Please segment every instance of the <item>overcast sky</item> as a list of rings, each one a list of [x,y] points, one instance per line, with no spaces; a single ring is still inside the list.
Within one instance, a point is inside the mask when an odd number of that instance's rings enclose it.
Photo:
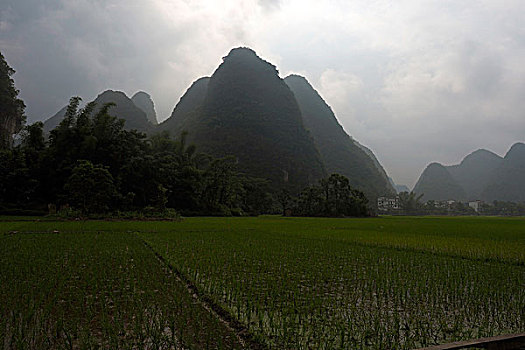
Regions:
[[[479,148],[486,148],[503,155],[515,141],[525,141],[525,0],[435,0],[408,0],[387,1],[379,0],[328,1],[316,0],[228,0],[214,1],[170,0],[0,0],[0,50],[16,72],[14,79],[27,106],[26,114],[31,122],[48,118],[66,104],[71,96],[78,95],[88,101],[107,88],[125,91],[130,96],[140,89],[152,94],[160,121],[167,118],[183,93],[195,79],[211,75],[232,47],[249,45],[263,58],[277,65],[282,78],[293,72],[305,76],[334,110],[340,122],[351,136],[373,150],[387,171],[397,183],[413,186],[426,165],[433,161],[449,164],[457,163],[467,154]]]

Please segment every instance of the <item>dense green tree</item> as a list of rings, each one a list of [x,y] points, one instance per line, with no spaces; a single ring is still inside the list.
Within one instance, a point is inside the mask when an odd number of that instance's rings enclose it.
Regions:
[[[297,207],[300,214],[307,215],[314,215],[314,213],[323,213],[326,209],[325,198],[322,186],[309,186],[302,191],[298,198]]]
[[[292,203],[292,197],[290,193],[287,189],[281,189],[281,190],[277,195],[277,200],[279,204],[282,211],[282,215],[286,215],[286,211],[291,208],[290,207]]]
[[[254,215],[272,212],[273,202],[273,198],[270,192],[270,183],[268,180],[264,179],[248,177],[241,177],[242,189],[241,195],[242,201],[240,205],[247,214]]]
[[[525,216],[525,202],[520,202],[516,203],[517,202],[498,201],[496,200],[491,203],[483,203],[480,209],[481,215],[488,215],[511,216]]]
[[[24,154],[21,150],[17,149],[11,150],[5,149],[0,151],[0,206],[20,208],[34,201],[34,195],[37,185],[37,181],[31,177],[31,171],[26,162]]]
[[[16,72],[9,66],[1,52],[0,53],[0,149],[11,147],[13,142],[13,135],[19,132],[22,128],[25,121],[25,117],[24,113],[25,105],[23,101],[18,98],[19,90],[15,89],[14,81],[11,76]]]
[[[81,98],[73,97],[65,112],[63,120],[50,132],[48,140],[45,139],[41,122],[25,127],[20,144],[14,148],[3,150],[0,156],[0,206],[8,207],[44,210],[48,207],[63,207],[67,205],[80,210],[85,214],[113,212],[119,210],[156,210],[162,213],[165,209],[173,208],[187,215],[212,214],[216,215],[245,214],[258,214],[272,211],[273,204],[268,181],[247,176],[239,172],[236,158],[230,157],[218,159],[196,152],[195,146],[187,143],[187,134],[183,133],[174,140],[165,132],[146,138],[145,134],[124,129],[124,121],[110,115],[111,103],[107,104],[95,111],[95,103],[90,103],[80,109]]]
[[[57,127],[50,132],[49,145],[46,150],[44,163],[48,169],[44,196],[53,202],[57,201],[65,180],[71,175],[72,170],[76,165],[77,160],[81,159],[90,161],[94,164],[100,164],[108,167],[108,169],[122,193],[135,192],[129,189],[135,187],[133,182],[123,181],[122,170],[130,167],[129,163],[140,163],[146,155],[148,147],[145,134],[124,130],[124,121],[110,115],[109,110],[114,104],[108,103],[94,113],[95,103],[89,103],[84,108],[78,109],[81,99],[73,96],[67,109],[65,117]]]
[[[236,159],[232,156],[219,159],[214,159],[209,165],[203,174],[204,188],[202,195],[202,202],[205,208],[211,213],[231,213],[232,209],[237,209],[240,202],[239,196],[242,190],[242,186],[240,176],[236,169]]]
[[[337,173],[346,176],[352,186],[364,191],[369,198],[374,198],[395,193],[389,181],[386,173],[371,150],[361,145],[348,135],[340,124],[331,108],[304,77],[292,74],[284,79],[285,83],[289,86],[298,102],[305,128],[309,131],[315,142],[328,174]]]
[[[418,195],[412,191],[410,192],[403,192],[399,193],[399,204],[402,211],[406,214],[417,214],[420,209],[422,208],[421,199],[423,196],[423,194]]]
[[[426,214],[431,215],[446,215],[448,214],[450,210],[447,206],[443,205],[438,201],[430,200],[428,201],[422,205],[423,212]]]
[[[196,153],[194,146],[186,143],[186,133],[182,133],[178,139],[174,140],[171,138],[168,132],[163,132],[153,135],[150,139],[151,151],[154,156],[154,161],[153,168],[156,169],[156,174],[151,174],[156,178],[158,183],[162,183],[167,190],[168,206],[184,212],[198,212],[201,205],[200,200],[204,185],[203,180],[204,168],[208,158],[201,154]]]
[[[167,189],[161,184],[160,183],[157,187],[156,196],[154,203],[154,208],[160,211],[162,211],[166,210],[166,205],[168,201],[167,194]]]
[[[110,209],[117,196],[117,193],[112,176],[106,167],[99,165],[93,165],[90,161],[84,160],[79,160],[73,169],[71,175],[64,186],[65,191],[67,196],[65,201],[75,208],[81,210],[84,214],[95,213],[105,213]]]
[[[251,50],[246,48],[233,49],[225,58],[223,62],[209,79],[201,79],[191,87],[176,107],[170,119],[160,125],[160,130],[171,130],[176,136],[183,130],[189,130],[189,140],[197,145],[199,150],[218,158],[233,155],[238,161],[237,168],[248,176],[265,178],[271,181],[270,191],[276,193],[284,187],[296,194],[306,185],[325,176],[324,168],[314,142],[310,135],[304,127],[301,112],[294,95],[284,81],[280,78],[275,66],[263,60]]]
[[[449,211],[451,215],[475,215],[477,214],[475,210],[468,205],[468,203],[456,202],[455,202],[450,205]]]
[[[351,216],[369,216],[368,201],[365,195],[360,191],[353,189],[350,185],[348,178],[339,174],[333,174],[325,179],[321,179],[318,186],[311,186],[307,188],[301,193],[293,210],[295,215],[310,216],[326,216],[330,217]]]

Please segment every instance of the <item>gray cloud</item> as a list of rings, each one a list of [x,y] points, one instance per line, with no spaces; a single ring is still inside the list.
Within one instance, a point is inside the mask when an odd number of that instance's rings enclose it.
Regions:
[[[266,11],[276,11],[276,10],[280,9],[281,3],[283,1],[279,0],[258,0],[258,4]]]
[[[242,45],[252,47],[265,59],[277,65],[282,75],[295,72],[305,75],[333,108],[348,133],[372,149],[397,182],[412,185],[428,162],[439,161],[448,164],[460,161],[468,152],[484,146],[502,155],[514,141],[523,141],[525,118],[522,102],[525,91],[525,28],[522,24],[525,3],[520,0],[498,2],[487,0],[454,2],[402,0],[393,5],[390,1],[238,0],[217,1],[145,0],[4,0],[0,13],[0,48],[10,64],[16,69],[15,80],[28,107],[27,113],[31,121],[44,119],[53,114],[66,103],[70,96],[79,95],[89,101],[105,88],[120,89],[131,95],[138,90],[145,90],[152,95],[161,119],[168,117],[177,101],[191,82],[202,76],[211,74],[232,47]]]

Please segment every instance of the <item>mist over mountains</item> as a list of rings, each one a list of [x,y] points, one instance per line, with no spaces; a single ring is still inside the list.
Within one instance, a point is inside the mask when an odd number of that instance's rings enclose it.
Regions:
[[[352,186],[358,188],[374,197],[395,192],[388,180],[388,176],[371,150],[363,146],[349,136],[337,120],[332,110],[319,94],[303,76],[291,75],[284,79],[296,97],[302,114],[305,126],[310,132],[320,153],[323,162],[328,173],[339,173],[349,178]]]
[[[170,131],[174,133],[174,135],[179,135],[183,130],[187,130],[189,125],[185,126],[195,118],[194,115],[200,111],[204,103],[207,93],[210,77],[204,77],[197,80],[192,84],[181,98],[175,107],[170,117],[160,124],[158,128],[159,131]]]
[[[154,125],[157,125],[158,123],[155,107],[150,95],[143,91],[139,91],[133,95],[131,99],[135,105],[146,113],[148,121]]]
[[[95,110],[100,109],[105,103],[113,103],[116,105],[111,108],[111,114],[117,118],[125,120],[125,129],[130,130],[136,130],[147,133],[153,132],[156,123],[151,123],[157,119],[154,113],[154,108],[153,103],[146,93],[147,97],[141,94],[133,96],[139,105],[127,96],[121,91],[106,90],[97,96],[95,100],[96,106]],[[44,131],[48,133],[57,126],[63,120],[68,106],[65,106],[53,116],[44,122]],[[148,98],[151,104],[147,103]],[[153,109],[153,115],[150,114]],[[150,116],[147,115],[149,111]]]
[[[297,191],[332,173],[339,173],[348,177],[352,186],[365,192],[370,198],[395,193],[386,173],[372,151],[360,144],[347,134],[337,120],[332,110],[304,77],[292,75],[284,79],[280,78],[276,67],[258,56],[254,51],[248,48],[237,48],[231,50],[211,77],[200,78],[192,84],[177,104],[169,118],[158,125],[153,103],[148,94],[141,92],[136,94],[130,99],[122,92],[107,90],[95,99],[97,105],[109,102],[117,103],[110,113],[125,120],[127,129],[134,129],[151,134],[167,130],[172,137],[179,137],[183,131],[188,132],[188,141],[195,144],[198,150],[217,157],[232,155],[237,158],[239,169],[249,175],[269,179],[275,188],[286,188]],[[63,109],[45,122],[45,130],[49,131],[58,124],[65,114]]]
[[[187,131],[187,141],[195,144],[198,150],[216,157],[233,156],[237,159],[239,169],[247,175],[269,179],[274,189],[286,188],[296,192],[332,173],[338,173],[348,177],[352,186],[362,191],[371,199],[408,190],[406,186],[394,184],[372,151],[348,135],[338,121],[332,109],[304,77],[294,74],[282,79],[274,65],[262,59],[250,48],[233,48],[212,75],[196,80],[179,100],[169,118],[158,125],[154,104],[147,93],[140,91],[130,98],[120,91],[107,90],[94,99],[98,107],[110,101],[116,104],[109,112],[126,121],[125,129],[133,129],[150,134],[165,132],[176,138]],[[503,158],[488,150],[478,150],[466,156],[460,164],[447,166],[437,163],[428,164],[414,188],[415,193],[424,194],[423,200],[499,200],[518,201],[525,200],[525,185],[523,180],[525,156],[523,143],[516,143]],[[59,124],[65,114],[65,107],[44,123],[44,130],[48,132]]]
[[[424,195],[422,200],[456,200],[465,201],[470,200],[499,201],[525,201],[525,143],[516,143],[510,149],[505,156],[501,157],[490,151],[482,149],[473,152],[465,157],[459,165],[444,166],[438,163],[432,163],[423,171],[413,191]]]
[[[175,137],[183,130],[188,131],[188,140],[196,145],[199,150],[217,157],[233,155],[239,160],[239,169],[252,176],[263,175],[277,188],[288,187],[294,190],[298,190],[309,184],[317,181],[326,174],[318,152],[312,139],[304,127],[300,109],[292,92],[279,76],[275,66],[261,59],[253,50],[238,47],[229,53],[208,81],[206,94],[200,107],[192,108],[188,119],[182,118],[181,122],[185,124],[183,129],[176,120],[170,131]],[[172,118],[177,117],[178,112],[174,111]]]

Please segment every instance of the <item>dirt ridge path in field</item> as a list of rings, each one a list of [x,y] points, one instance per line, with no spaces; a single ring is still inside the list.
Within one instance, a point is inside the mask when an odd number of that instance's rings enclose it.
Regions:
[[[241,323],[237,320],[225,309],[199,290],[196,285],[185,276],[159,253],[145,240],[134,232],[137,239],[141,240],[146,247],[155,255],[157,259],[169,269],[181,283],[183,283],[194,300],[214,316],[222,323],[233,333],[236,335],[239,342],[245,349],[264,350],[270,349],[266,345],[256,340],[252,333]]]

